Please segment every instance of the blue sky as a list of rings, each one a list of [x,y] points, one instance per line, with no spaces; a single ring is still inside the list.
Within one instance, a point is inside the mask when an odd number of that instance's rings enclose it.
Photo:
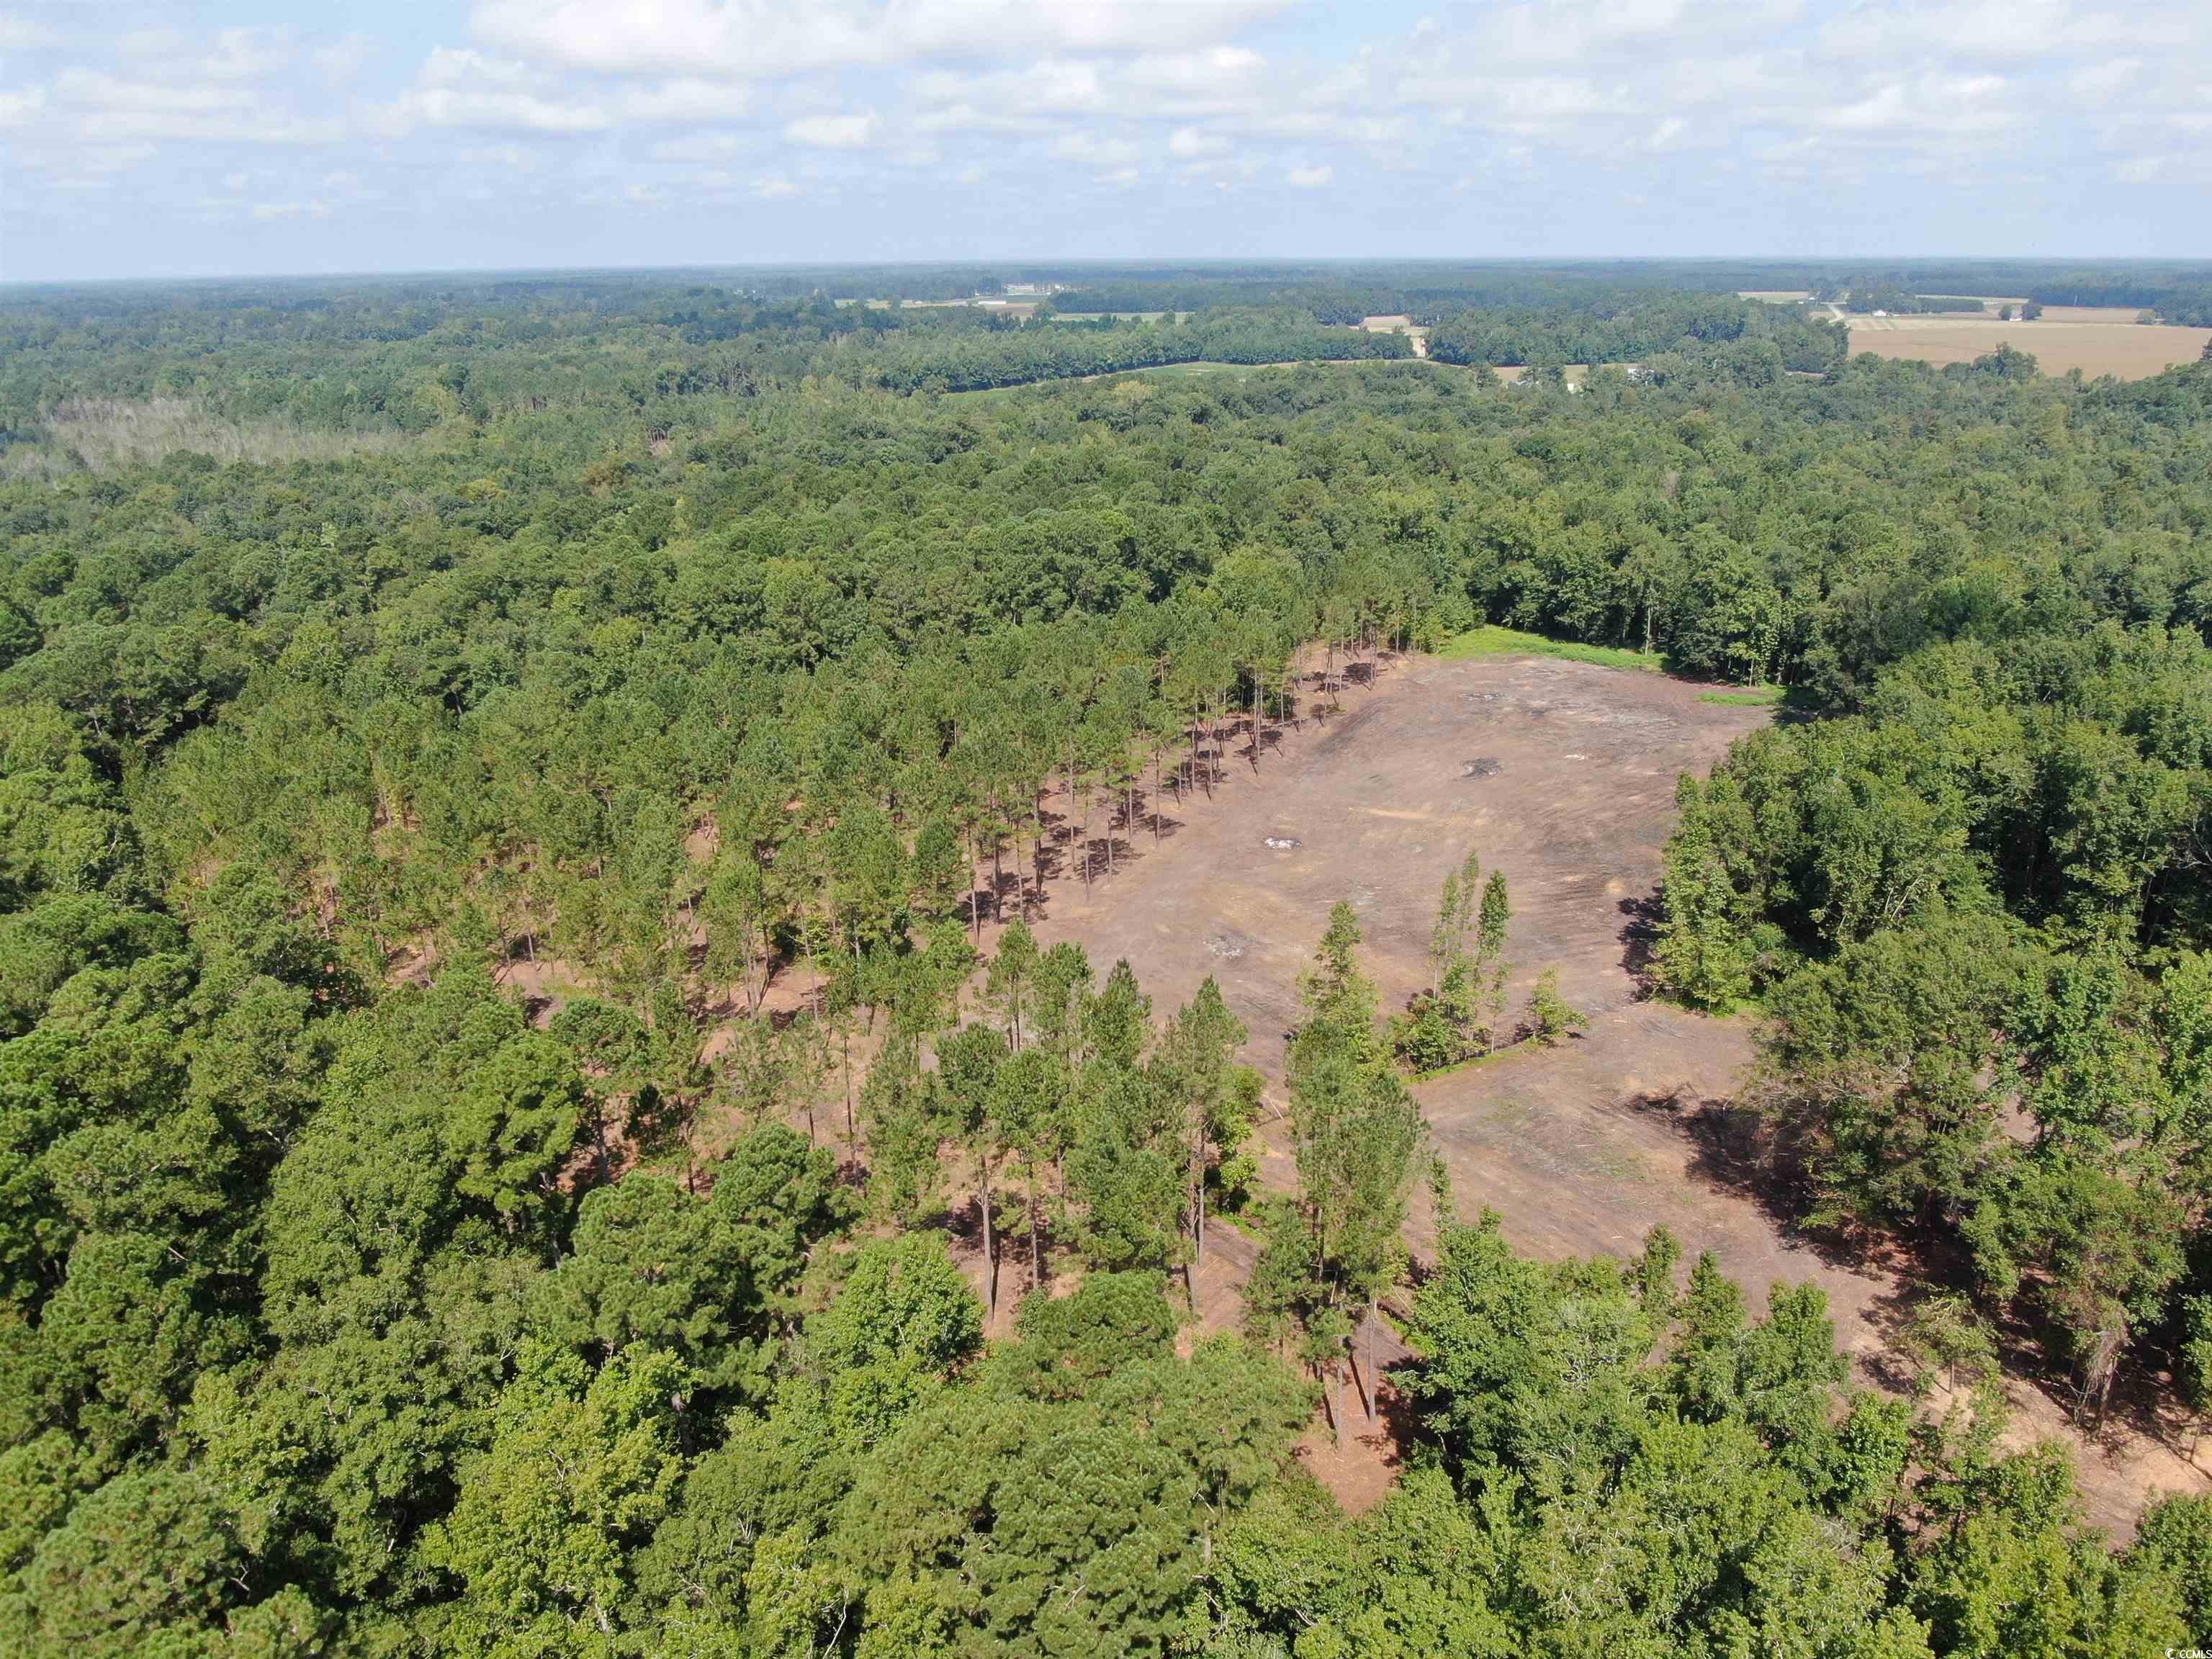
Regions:
[[[512,0],[299,5],[38,0],[0,13],[0,279],[818,260],[1299,256],[1850,255],[2212,255],[2212,5],[2198,0],[1870,5],[1629,0],[1535,5],[1282,4],[1274,0]]]

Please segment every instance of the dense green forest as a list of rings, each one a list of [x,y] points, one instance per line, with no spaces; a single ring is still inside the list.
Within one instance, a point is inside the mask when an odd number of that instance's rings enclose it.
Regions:
[[[1471,309],[1607,306],[1624,289],[1653,296],[1806,290],[1830,298],[1875,289],[1911,295],[2015,296],[2050,304],[2153,310],[2163,321],[2195,325],[2212,325],[2212,272],[2202,260],[1776,259],[1683,259],[1232,261],[781,266],[714,275],[769,297],[957,299],[1014,283],[1050,293],[1051,302],[1069,312],[1188,311],[1222,307],[1289,307],[1310,312],[1325,323],[1356,324],[1367,315],[1405,313],[1430,324]]]
[[[1230,725],[1286,719],[1330,670],[1493,623],[1661,653],[1682,673],[1790,689],[1790,719],[1683,788],[1651,976],[1665,994],[1757,1014],[1770,1153],[1814,1227],[1894,1237],[1960,1294],[1943,1354],[2027,1348],[2094,1413],[2123,1371],[2212,1392],[2212,956],[2203,855],[2212,793],[2212,365],[2133,385],[2044,378],[2016,351],[1949,369],[1843,356],[1837,331],[1708,291],[1603,301],[1453,291],[1470,362],[1515,336],[1540,364],[1601,330],[1640,367],[1514,387],[1273,295],[1212,295],[1185,323],[1097,330],[866,307],[681,274],[18,292],[0,308],[0,1647],[28,1655],[684,1654],[2063,1656],[2162,1651],[2212,1632],[2212,1500],[2167,1499],[2122,1547],[2086,1527],[2061,1449],[2007,1449],[1993,1388],[1943,1413],[1851,1387],[1817,1290],[1749,1305],[1695,1241],[1655,1235],[1632,1262],[1519,1259],[1490,1215],[1446,1222],[1434,1261],[1407,1261],[1400,1226],[1432,1162],[1345,907],[1316,944],[1282,1089],[1294,1185],[1261,1182],[1249,1145],[1260,1084],[1218,993],[1155,1008],[1134,965],[1039,945],[1018,920],[1034,883],[1103,876],[1125,791],[1204,792]],[[1391,1496],[1349,1519],[1290,1453],[1372,1408],[1361,1356],[1386,1316],[1410,1344],[1411,1453]],[[1181,1273],[1227,1227],[1260,1246],[1241,1333],[1190,1338]],[[1075,379],[1136,363],[1362,357],[1210,376]]]
[[[1469,364],[1551,366],[1570,364],[1628,363],[1725,342],[1761,345],[1782,369],[1815,374],[1832,365],[1847,349],[1847,329],[1830,322],[1812,320],[1796,311],[1724,296],[1687,295],[1654,295],[1647,291],[1591,292],[1572,306],[1500,307],[1458,313],[1443,318],[1429,335],[1430,355],[1440,362]]]

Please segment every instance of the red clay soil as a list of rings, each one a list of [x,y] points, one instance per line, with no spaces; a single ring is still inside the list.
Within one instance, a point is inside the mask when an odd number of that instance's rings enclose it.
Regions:
[[[1342,713],[1268,733],[1255,773],[1245,733],[1232,736],[1213,794],[1166,795],[1157,845],[1143,804],[1135,826],[1115,826],[1117,872],[1085,886],[1066,873],[1049,883],[1030,920],[1041,939],[1078,939],[1100,970],[1127,956],[1162,1018],[1211,975],[1251,1033],[1246,1056],[1279,1082],[1285,1035],[1297,1014],[1297,981],[1338,898],[1351,900],[1366,934],[1363,962],[1391,1010],[1424,985],[1426,942],[1443,878],[1471,849],[1506,874],[1512,896],[1510,1006],[1517,1012],[1536,974],[1556,967],[1565,999],[1590,1017],[1586,1033],[1557,1048],[1508,1052],[1416,1088],[1462,1213],[1493,1207],[1516,1246],[1546,1257],[1635,1251],[1648,1228],[1663,1222],[1692,1253],[1710,1248],[1757,1303],[1773,1283],[1819,1282],[1860,1380],[1891,1387],[1899,1380],[1885,1338],[1907,1307],[1914,1286],[1881,1262],[1826,1259],[1798,1235],[1742,1149],[1728,1103],[1752,1050],[1747,1029],[1639,999],[1634,971],[1680,772],[1705,770],[1768,711],[1700,700],[1698,686],[1663,677],[1534,656],[1449,662],[1419,657],[1393,665],[1371,688],[1346,690]],[[2094,1438],[2074,1431],[2060,1404],[2033,1384],[2014,1381],[2015,1436],[2056,1435],[2073,1442],[2091,1518],[2125,1534],[2150,1495],[2206,1487],[2189,1429],[2154,1403],[2136,1403]],[[1290,1165],[1279,1133],[1268,1135],[1265,1177],[1287,1185]],[[1340,1470],[1347,1500],[1389,1462],[1376,1449],[1358,1473]],[[1417,1252],[1434,1243],[1424,1198],[1408,1236]],[[1308,1449],[1318,1475],[1343,1459],[1316,1446]],[[1200,1315],[1220,1291],[1200,1279]],[[1093,807],[1093,838],[1106,834],[1103,810]]]

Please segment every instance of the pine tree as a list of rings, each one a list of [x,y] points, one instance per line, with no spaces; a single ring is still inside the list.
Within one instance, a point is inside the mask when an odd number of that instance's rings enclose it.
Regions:
[[[1188,1218],[1195,1258],[1203,1262],[1205,1244],[1205,1188],[1212,1149],[1224,1139],[1233,1096],[1234,1054],[1247,1036],[1246,1029],[1228,1009],[1212,976],[1204,981],[1190,1003],[1177,1012],[1164,1036],[1157,1060],[1164,1082],[1180,1104],[1188,1155]]]
[[[1493,1045],[1504,1018],[1505,983],[1510,968],[1505,958],[1510,911],[1508,885],[1503,871],[1493,869],[1483,890],[1480,915],[1474,981],[1483,1004],[1486,1045]]]
[[[1024,922],[1017,919],[1000,934],[997,951],[986,977],[985,997],[988,1005],[1000,1016],[1010,1046],[1018,1052],[1024,1045],[1024,1017],[1030,1010],[1036,994],[1036,980],[1040,955],[1034,938]]]
[[[1300,1182],[1299,1205],[1311,1243],[1311,1279],[1302,1304],[1307,1332],[1338,1342],[1325,1371],[1335,1381],[1351,1336],[1401,1268],[1401,1234],[1423,1130],[1418,1108],[1393,1067],[1377,1031],[1375,992],[1356,966],[1360,930],[1349,904],[1334,906],[1314,966],[1304,981],[1308,1017],[1293,1039],[1289,1060],[1291,1130]]]

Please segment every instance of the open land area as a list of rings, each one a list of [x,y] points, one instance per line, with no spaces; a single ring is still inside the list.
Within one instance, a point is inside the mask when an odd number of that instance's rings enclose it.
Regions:
[[[1243,733],[1231,734],[1214,793],[1168,804],[1157,847],[1140,827],[1115,875],[1085,887],[1068,876],[1049,885],[1038,937],[1079,940],[1099,969],[1127,957],[1160,1008],[1183,1002],[1209,975],[1251,1033],[1245,1051],[1279,1096],[1285,1036],[1300,1016],[1298,981],[1335,900],[1350,899],[1364,932],[1364,963],[1391,1011],[1425,984],[1425,954],[1440,884],[1471,848],[1507,876],[1513,896],[1510,1006],[1519,1007],[1537,973],[1555,967],[1565,999],[1590,1017],[1587,1032],[1559,1049],[1520,1047],[1416,1085],[1415,1091],[1463,1215],[1495,1208],[1515,1245],[1543,1257],[1634,1254],[1650,1227],[1666,1224],[1692,1253],[1710,1248],[1758,1304],[1774,1283],[1820,1285],[1858,1382],[1895,1388],[1901,1374],[1890,1342],[1916,1291],[1901,1261],[1844,1259],[1795,1231],[1787,1206],[1763,1189],[1738,1091],[1753,1050],[1747,1023],[1712,1019],[1642,995],[1636,971],[1680,773],[1705,770],[1772,714],[1674,677],[1510,651],[1399,659],[1370,688],[1346,690],[1343,710],[1269,736],[1255,771]],[[2074,1433],[2058,1401],[2017,1378],[2010,1385],[2018,1440],[2052,1435],[2073,1441],[2092,1518],[2123,1534],[2156,1494],[2207,1486],[2185,1430],[2169,1432],[2154,1408],[2122,1413],[2094,1440]],[[1200,1310],[1227,1320],[1237,1304],[1219,1279],[1250,1257],[1232,1246],[1200,1289]],[[1372,1468],[1316,1451],[1316,1468],[1355,1502]],[[1287,1188],[1294,1176],[1280,1122],[1267,1137],[1266,1178]],[[1435,1242],[1423,1203],[1410,1231],[1417,1255]]]
[[[2033,322],[2000,320],[1993,301],[1985,301],[1983,313],[1850,318],[1850,350],[1894,359],[1926,361],[1938,366],[1970,362],[2008,344],[2034,356],[2044,372],[2059,375],[2078,368],[2087,378],[2111,375],[2124,380],[2142,379],[2199,359],[2212,330],[2139,323],[2135,311],[2113,308],[2050,307]]]

